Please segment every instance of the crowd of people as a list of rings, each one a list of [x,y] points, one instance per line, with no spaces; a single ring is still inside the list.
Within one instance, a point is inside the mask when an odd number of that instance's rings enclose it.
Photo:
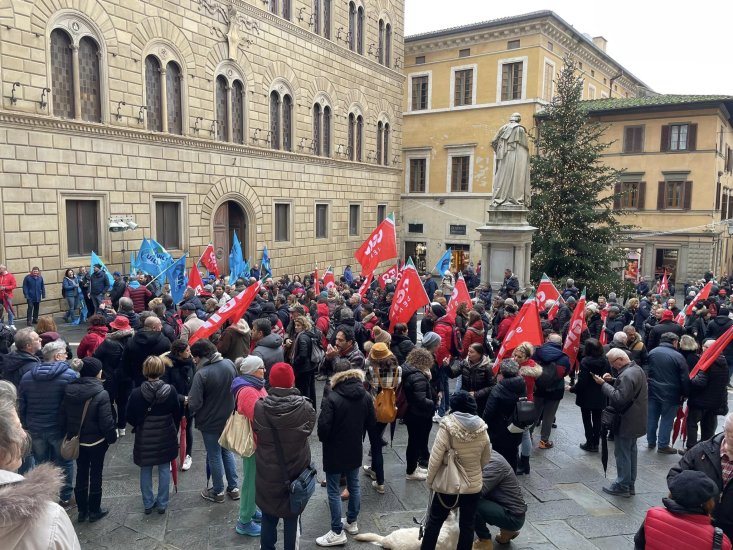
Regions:
[[[559,405],[567,392],[574,393],[585,431],[584,452],[598,453],[603,437],[613,441],[617,479],[603,490],[614,497],[629,498],[636,494],[637,439],[645,435],[647,447],[663,454],[684,454],[668,476],[670,494],[663,507],[652,509],[636,537],[638,549],[646,547],[662,521],[695,526],[682,535],[713,539],[719,528],[724,545],[733,534],[733,417],[726,409],[733,363],[733,343],[708,368],[689,379],[702,351],[732,325],[726,291],[719,287],[680,324],[678,304],[669,293],[638,286],[638,295],[623,302],[613,294],[583,303],[573,280],[568,278],[557,301],[548,300],[540,313],[543,343],[520,343],[496,366],[496,353],[532,289],[522,289],[509,268],[498,291],[479,286],[471,302],[448,305],[456,278],[447,271],[439,284],[430,276],[423,278],[431,304],[406,322],[391,326],[389,316],[395,281],[357,293],[362,281],[351,275],[317,293],[312,275],[265,279],[245,314],[207,338],[193,338],[209,317],[259,277],[229,281],[211,276],[201,292],[188,288],[179,304],[148,276],[125,277],[114,272],[111,288],[100,265],[88,273],[65,272],[64,295],[68,301],[67,322],[79,322],[80,298],[85,301],[87,332],[73,355],[50,316],[38,316],[38,307],[29,308],[27,328],[7,328],[8,339],[0,350],[0,504],[0,537],[56,537],[62,542],[76,538],[64,509],[77,508],[76,522],[98,522],[110,512],[102,506],[105,453],[130,428],[134,437],[132,460],[139,468],[142,511],[165,514],[169,503],[172,465],[185,441],[186,452],[177,466],[184,472],[192,468],[193,429],[200,431],[212,484],[201,490],[201,498],[216,504],[239,501],[238,534],[260,538],[261,549],[275,549],[278,522],[283,519],[285,549],[297,548],[300,510],[294,511],[287,487],[312,465],[309,438],[314,431],[323,448],[322,479],[328,498],[331,526],[315,543],[326,547],[346,544],[349,535],[358,535],[362,475],[371,478],[371,489],[381,496],[388,486],[382,453],[388,426],[406,428],[405,480],[426,483],[431,493],[421,548],[434,549],[450,510],[458,510],[457,549],[487,549],[516,539],[525,523],[527,508],[517,476],[530,475],[532,454],[553,448]],[[233,415],[241,415],[251,427],[252,455],[241,455],[222,445],[222,437]],[[571,318],[579,302],[585,304],[581,349],[575,363],[563,349]],[[35,515],[2,504],[38,483],[44,483]],[[673,423],[683,402],[687,401],[686,448],[678,451],[672,444]],[[0,265],[0,292],[8,288],[7,271]],[[76,436],[79,450],[71,459],[65,449]],[[33,531],[30,522],[43,519],[45,531]],[[726,415],[724,432],[716,434],[719,415]],[[316,394],[316,380],[326,382],[322,395]],[[434,444],[429,448],[430,435],[437,423]],[[369,438],[366,460],[363,441]]]

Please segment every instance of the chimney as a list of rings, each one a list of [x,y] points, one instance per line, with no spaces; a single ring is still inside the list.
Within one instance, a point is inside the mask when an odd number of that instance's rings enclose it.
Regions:
[[[607,42],[605,38],[601,36],[597,36],[592,38],[594,45],[604,52],[606,52]]]

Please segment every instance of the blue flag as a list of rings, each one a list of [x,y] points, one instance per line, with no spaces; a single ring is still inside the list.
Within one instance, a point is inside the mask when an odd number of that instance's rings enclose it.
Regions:
[[[136,276],[137,274],[136,260],[135,256],[133,252],[130,252],[130,266],[129,275],[132,276]]]
[[[452,256],[452,249],[449,247],[437,263],[434,269],[436,271],[442,276],[446,271],[450,269],[451,262]]]
[[[171,267],[174,262],[170,253],[159,243],[154,239],[149,239],[148,241],[152,249],[156,256],[158,262],[159,270],[158,274],[165,272]],[[158,280],[162,286],[165,283],[166,275],[164,275]]]
[[[114,283],[114,279],[112,275],[109,271],[106,266],[101,259],[96,253],[97,252],[91,251],[91,258],[90,273],[93,273],[95,264],[99,264],[103,267],[101,269],[105,272],[110,289]]]
[[[149,240],[144,237],[137,255],[135,267],[137,271],[141,271],[156,277],[159,275],[161,270],[158,258]]]
[[[174,303],[179,303],[183,298],[184,292],[187,286],[186,263],[186,253],[181,258],[172,265],[167,275],[170,282],[170,290]]]
[[[230,268],[229,284],[233,285],[242,272],[244,265],[243,255],[241,245],[241,243],[237,237],[236,230],[234,230],[232,240],[232,245],[229,257],[229,270]]]
[[[267,273],[268,277],[272,277],[272,274],[269,254],[266,244],[263,250],[263,254],[261,264],[261,271]]]

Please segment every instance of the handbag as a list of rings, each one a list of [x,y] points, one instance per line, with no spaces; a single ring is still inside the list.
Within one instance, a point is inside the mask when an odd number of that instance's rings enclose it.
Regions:
[[[536,417],[536,407],[534,402],[530,401],[525,397],[520,397],[516,403],[512,418],[512,423],[519,428],[526,428],[534,424]]]
[[[90,397],[85,403],[78,430],[76,435],[71,438],[65,435],[60,447],[60,455],[66,460],[75,460],[79,457],[80,445],[80,435],[82,428],[91,399]]]
[[[309,500],[315,492],[315,485],[317,470],[312,462],[302,470],[295,480],[290,480],[285,467],[285,458],[280,439],[278,433],[273,426],[269,417],[265,416],[268,425],[273,435],[276,451],[284,479],[283,483],[288,494],[290,510],[292,514],[299,516],[304,510]]]
[[[614,407],[610,405],[604,408],[601,413],[601,424],[603,429],[608,431],[613,434],[618,433],[623,415],[626,413],[640,395],[642,388],[639,389],[633,399],[621,410],[617,411]]]
[[[251,457],[255,451],[255,446],[252,428],[250,421],[247,417],[238,413],[235,405],[235,409],[228,419],[218,441],[220,446],[242,457]],[[242,388],[239,389],[235,397],[235,404],[238,396]]]
[[[452,495],[459,495],[468,487],[469,483],[468,477],[465,469],[460,462],[460,458],[457,451],[452,446],[452,436],[449,435],[451,446],[444,453],[442,462],[439,466],[433,480],[431,488],[437,493]]]

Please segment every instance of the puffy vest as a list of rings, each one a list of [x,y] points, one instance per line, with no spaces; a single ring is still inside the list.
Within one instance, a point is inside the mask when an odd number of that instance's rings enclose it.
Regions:
[[[709,517],[704,515],[688,514],[673,514],[665,508],[660,506],[651,508],[647,513],[644,525],[646,543],[645,550],[667,550],[671,548],[678,550],[703,550],[712,549],[713,545],[714,528]],[[724,536],[722,550],[731,550],[731,541]]]

